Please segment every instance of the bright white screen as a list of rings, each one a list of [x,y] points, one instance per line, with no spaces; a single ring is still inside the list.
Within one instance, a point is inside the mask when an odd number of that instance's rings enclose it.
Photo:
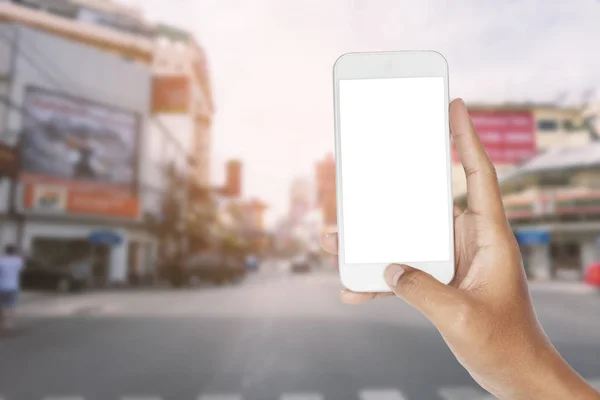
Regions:
[[[446,261],[450,259],[450,239],[448,181],[448,157],[445,141],[445,91],[442,77],[341,80],[339,86],[344,257],[345,264]]]

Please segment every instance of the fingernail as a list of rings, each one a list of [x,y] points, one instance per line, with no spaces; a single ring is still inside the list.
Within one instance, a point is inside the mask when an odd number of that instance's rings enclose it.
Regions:
[[[384,273],[384,277],[387,283],[390,287],[394,288],[398,285],[398,281],[404,273],[406,269],[401,266],[396,264],[392,264],[386,268]]]

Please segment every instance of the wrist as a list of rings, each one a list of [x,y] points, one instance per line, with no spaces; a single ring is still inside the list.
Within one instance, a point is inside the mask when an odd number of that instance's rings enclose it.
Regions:
[[[507,399],[530,400],[543,398],[549,400],[558,399],[567,399],[596,400],[600,399],[600,395],[573,369],[569,365],[561,356],[542,331],[542,339],[539,343],[544,344],[534,350],[531,360],[528,364],[527,371],[524,375],[525,379],[522,383],[520,391]]]

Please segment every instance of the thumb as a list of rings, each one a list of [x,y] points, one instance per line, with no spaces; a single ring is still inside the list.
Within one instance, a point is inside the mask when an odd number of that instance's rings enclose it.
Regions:
[[[430,275],[424,272],[406,265],[392,264],[385,269],[384,276],[385,280],[392,290],[396,295],[421,312],[436,325],[440,322],[440,318],[448,317],[448,311],[460,304],[460,293],[454,288],[446,285],[437,280]]]

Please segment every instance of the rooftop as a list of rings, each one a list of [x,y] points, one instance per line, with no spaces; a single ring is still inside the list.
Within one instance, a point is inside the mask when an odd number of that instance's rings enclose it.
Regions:
[[[592,168],[593,167],[600,167],[600,141],[596,141],[584,146],[565,148],[558,148],[549,150],[537,156],[499,178],[500,184],[505,183],[521,177],[533,174],[547,172],[555,172],[567,170]]]

